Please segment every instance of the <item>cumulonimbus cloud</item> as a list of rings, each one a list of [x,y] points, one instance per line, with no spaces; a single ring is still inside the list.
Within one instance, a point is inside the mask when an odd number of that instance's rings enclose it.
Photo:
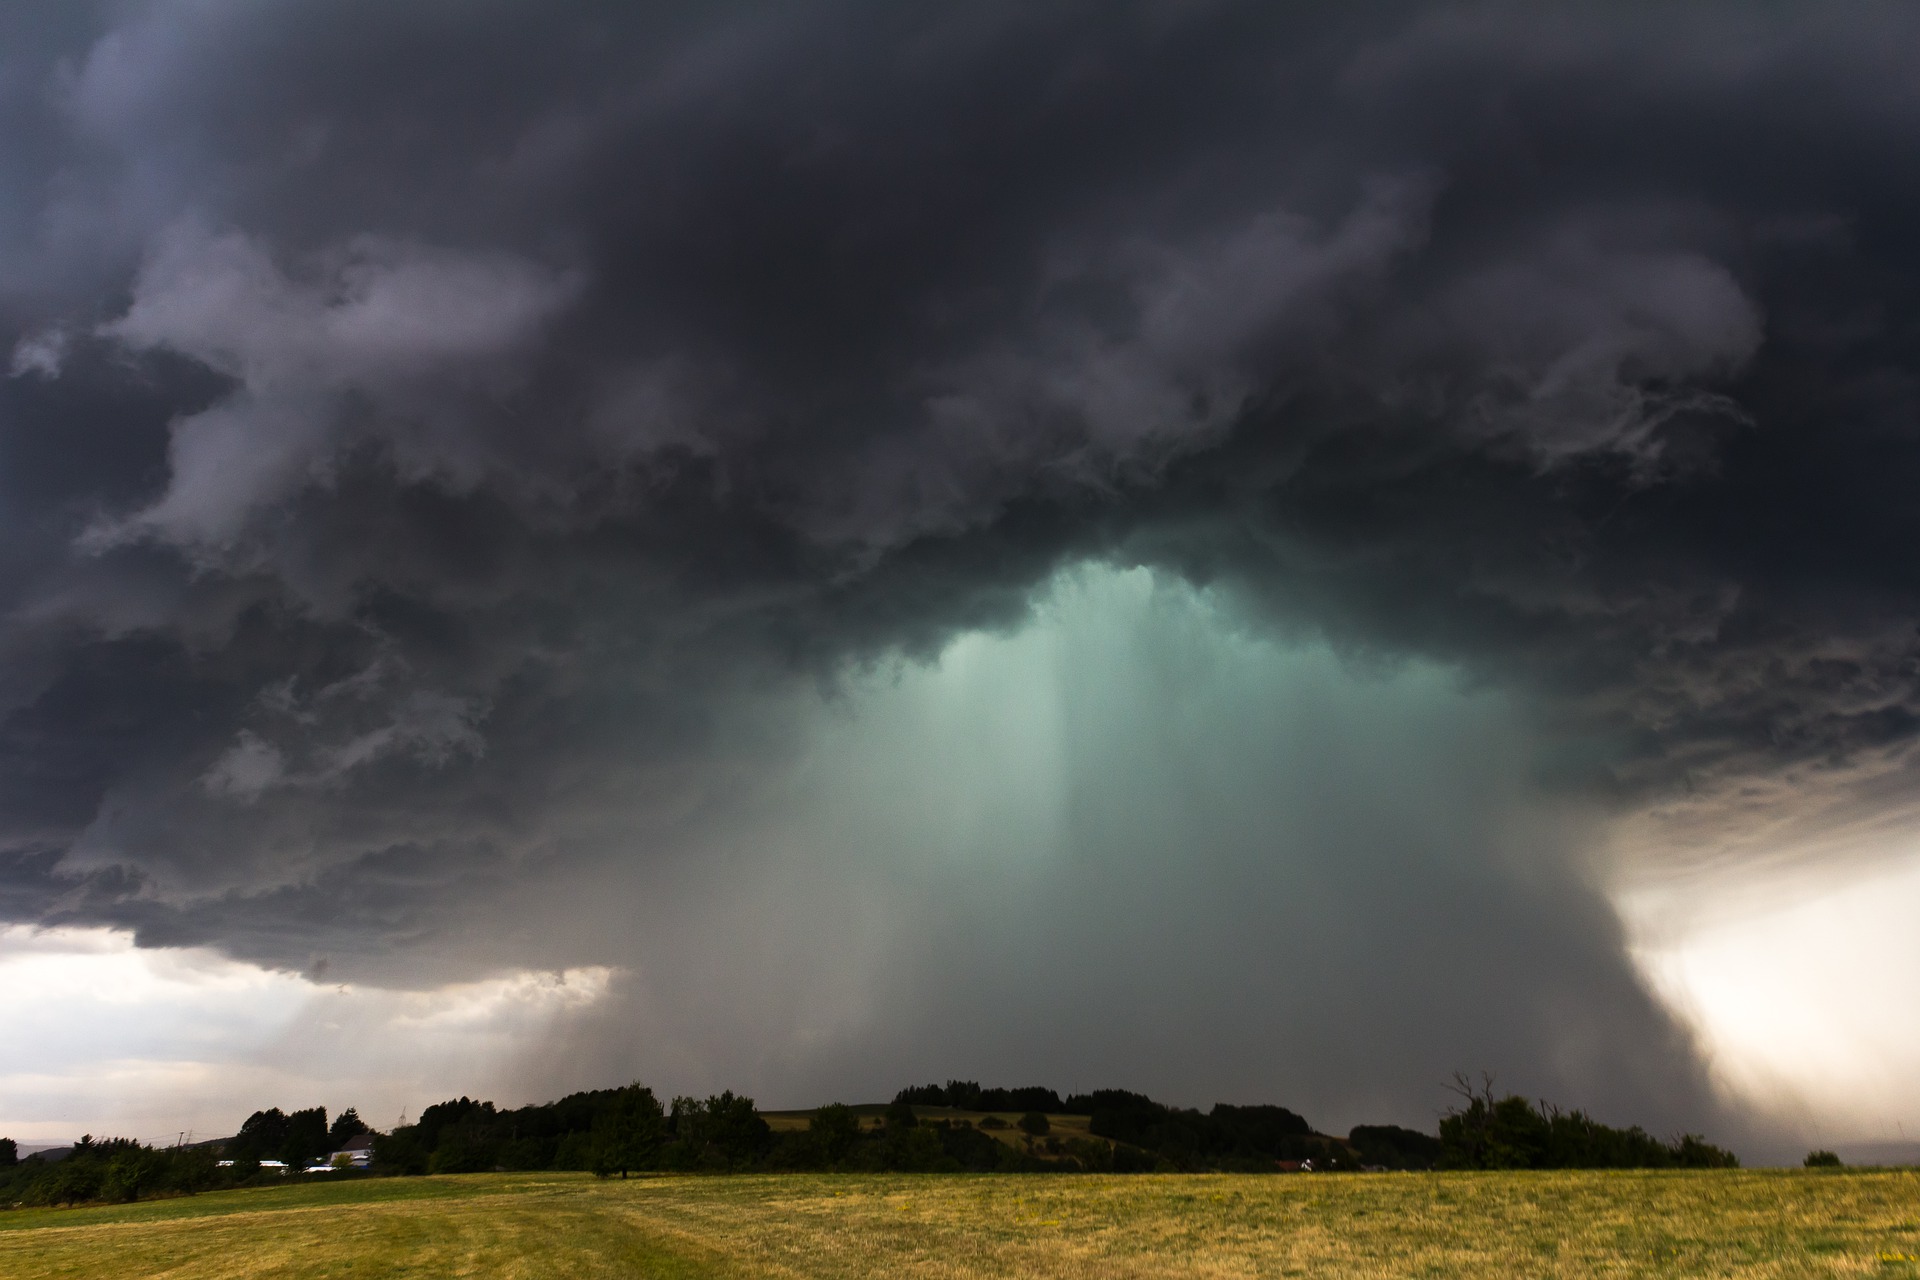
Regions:
[[[1917,275],[1905,162],[1917,116],[1900,59],[1915,19],[1891,5],[1836,14],[1382,5],[1344,11],[974,6],[965,14],[848,5],[445,13],[411,4],[236,8],[157,3],[8,22],[0,121],[31,142],[0,163],[0,337],[6,344],[0,652],[0,903],[8,918],[136,927],[145,942],[211,944],[268,963],[472,970],[566,948],[481,927],[529,891],[614,863],[733,884],[696,855],[742,793],[801,757],[854,674],[1019,625],[1064,566],[1090,559],[1233,593],[1239,626],[1329,645],[1354,659],[1437,661],[1533,708],[1543,795],[1656,824],[1668,858],[1746,857],[1721,818],[1774,822],[1810,793],[1839,822],[1896,808],[1917,724],[1909,482],[1920,475],[1908,321]],[[1573,876],[1543,898],[1579,912]]]

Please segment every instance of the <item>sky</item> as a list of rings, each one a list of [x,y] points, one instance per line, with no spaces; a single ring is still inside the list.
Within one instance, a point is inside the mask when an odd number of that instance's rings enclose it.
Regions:
[[[744,1090],[771,1107],[879,1099],[926,1079],[1138,1089],[1176,1103],[1277,1101],[1331,1132],[1365,1121],[1432,1127],[1455,1071],[1654,1132],[1702,1131],[1754,1160],[1920,1139],[1920,953],[1920,673],[1919,96],[1908,66],[1920,19],[1907,5],[799,3],[595,4],[122,0],[0,12],[0,977],[0,1130],[21,1141],[230,1132],[255,1106],[353,1106],[380,1125],[459,1093],[519,1103],[642,1078],[664,1094]]]

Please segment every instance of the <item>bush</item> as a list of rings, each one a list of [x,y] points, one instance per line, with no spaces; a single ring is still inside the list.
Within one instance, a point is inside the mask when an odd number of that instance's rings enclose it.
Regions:
[[[1841,1159],[1834,1151],[1822,1149],[1810,1151],[1803,1161],[1803,1166],[1807,1168],[1839,1168],[1844,1167]]]
[[[809,1130],[815,1137],[818,1144],[820,1158],[831,1164],[836,1164],[846,1159],[859,1139],[861,1130],[859,1120],[851,1108],[843,1104],[835,1103],[818,1109],[811,1118]]]
[[[590,1133],[578,1131],[568,1133],[559,1141],[551,1167],[557,1170],[591,1171],[594,1154],[594,1144]]]
[[[1355,1147],[1363,1164],[1391,1169],[1431,1169],[1440,1157],[1442,1144],[1437,1138],[1422,1132],[1392,1125],[1359,1125],[1350,1130],[1349,1142]]]
[[[903,1172],[935,1172],[958,1171],[959,1165],[947,1156],[939,1133],[929,1128],[917,1127],[912,1129],[897,1129],[889,1131],[884,1141],[883,1156],[885,1169]]]
[[[432,1150],[423,1140],[417,1126],[398,1126],[391,1134],[375,1134],[373,1149],[373,1164],[376,1170],[384,1173],[418,1175],[427,1173]]]
[[[1019,1128],[1030,1135],[1038,1136],[1048,1133],[1050,1129],[1050,1123],[1046,1115],[1035,1111],[1029,1111],[1022,1116],[1018,1123]]]

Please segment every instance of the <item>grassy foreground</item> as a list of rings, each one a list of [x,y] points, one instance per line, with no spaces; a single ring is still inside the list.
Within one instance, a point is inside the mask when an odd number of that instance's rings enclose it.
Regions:
[[[1700,1171],[1571,1173],[1246,1176],[783,1175],[727,1178],[660,1177],[604,1182],[579,1174],[496,1174],[246,1190],[115,1208],[0,1212],[0,1276],[21,1280],[49,1277],[896,1277],[1197,1277],[1712,1276],[1717,1277],[1920,1276],[1920,1174],[1905,1172]]]

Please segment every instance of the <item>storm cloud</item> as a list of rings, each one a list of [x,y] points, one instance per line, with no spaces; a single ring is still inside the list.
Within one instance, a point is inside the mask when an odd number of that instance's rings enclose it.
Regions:
[[[1915,16],[1903,7],[1354,6],[81,4],[0,19],[0,336],[11,356],[0,394],[0,914],[10,921],[133,929],[139,940],[392,986],[596,964],[620,975],[562,1063],[528,1048],[526,1087],[567,1087],[651,1072],[816,1100],[942,1072],[1280,1099],[1333,1117],[1423,1119],[1448,1069],[1497,1066],[1517,1084],[1673,1125],[1714,1114],[1705,1068],[1635,975],[1605,890],[1620,880],[1870,857],[1855,834],[1909,818],[1916,719],[1916,138]],[[1032,715],[1051,716],[1045,768],[1012,745]]]

